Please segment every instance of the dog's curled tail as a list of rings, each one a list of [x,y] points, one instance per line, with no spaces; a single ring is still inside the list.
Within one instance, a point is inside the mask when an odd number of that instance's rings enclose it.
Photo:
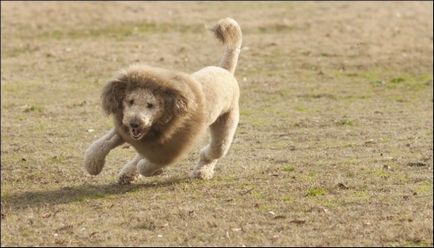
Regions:
[[[217,38],[225,45],[225,49],[223,57],[220,62],[219,66],[226,69],[234,74],[238,59],[240,51],[242,40],[242,34],[241,29],[237,22],[230,17],[219,20],[217,24],[211,29],[214,33]]]

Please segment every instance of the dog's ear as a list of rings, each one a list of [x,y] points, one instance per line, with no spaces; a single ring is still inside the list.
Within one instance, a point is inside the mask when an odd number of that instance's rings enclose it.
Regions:
[[[174,102],[174,110],[176,114],[180,114],[181,115],[187,113],[188,107],[187,103],[187,99],[181,94],[176,94],[176,96]]]
[[[126,82],[122,81],[118,79],[113,79],[115,80],[110,81],[104,86],[101,97],[102,102],[102,106],[105,113],[109,115],[115,113],[116,113],[121,110],[122,110],[122,103],[125,97],[126,86],[127,86]]]
[[[164,96],[165,94],[166,101],[172,109],[170,110],[176,115],[182,115],[188,112],[188,103],[187,99],[180,91],[172,89],[169,90],[165,91]]]

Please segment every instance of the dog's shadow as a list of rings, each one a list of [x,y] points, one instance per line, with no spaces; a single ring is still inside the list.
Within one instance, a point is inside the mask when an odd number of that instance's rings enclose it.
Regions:
[[[166,187],[191,180],[189,177],[174,177],[169,179],[155,181],[142,184],[119,185],[114,183],[113,184],[95,185],[87,184],[71,187],[64,187],[59,189],[46,191],[32,191],[20,193],[12,195],[3,195],[1,200],[2,204],[2,208],[7,206],[9,208],[14,209],[18,209],[30,207],[62,204],[87,200],[103,198],[112,195],[122,194],[143,189]]]

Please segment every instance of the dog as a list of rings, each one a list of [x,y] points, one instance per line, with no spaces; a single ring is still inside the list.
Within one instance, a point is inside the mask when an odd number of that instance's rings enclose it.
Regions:
[[[194,144],[205,134],[208,128],[210,132],[210,143],[200,150],[200,158],[191,175],[193,178],[208,179],[213,178],[215,165],[219,159],[226,155],[232,143],[239,121],[239,102],[240,92],[238,83],[234,76],[240,52],[242,37],[241,29],[237,22],[229,17],[220,20],[211,30],[224,45],[224,53],[219,66],[209,66],[190,74],[138,64],[132,65],[126,69],[119,72],[117,76],[106,84],[102,92],[102,106],[105,113],[113,116],[114,128],[90,145],[84,155],[84,167],[89,174],[96,175],[102,171],[105,163],[105,158],[111,150],[124,143],[128,143],[137,151],[137,155],[122,168],[118,176],[118,184],[128,184],[135,180],[139,174],[146,177],[160,174],[163,167],[175,163],[184,157],[194,148]]]

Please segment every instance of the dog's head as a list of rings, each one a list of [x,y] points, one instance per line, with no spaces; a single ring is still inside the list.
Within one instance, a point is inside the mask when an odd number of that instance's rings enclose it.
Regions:
[[[151,130],[156,126],[161,127],[168,123],[173,119],[182,115],[187,112],[188,106],[188,100],[180,90],[169,87],[164,83],[154,77],[147,77],[132,75],[127,73],[109,82],[103,90],[102,97],[103,109],[108,114],[113,114],[129,133],[132,139],[139,140],[143,138]]]

